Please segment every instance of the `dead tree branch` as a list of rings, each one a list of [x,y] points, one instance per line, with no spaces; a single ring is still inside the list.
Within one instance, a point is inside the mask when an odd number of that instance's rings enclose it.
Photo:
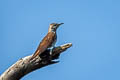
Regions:
[[[67,43],[67,44],[62,45],[54,48],[51,56],[49,53],[50,53],[50,50],[47,50],[40,55],[36,57],[36,58],[31,61],[29,61],[32,55],[25,57],[19,60],[9,68],[0,76],[0,80],[19,80],[24,76],[33,71],[37,69],[39,69],[46,66],[53,64],[58,63],[57,61],[52,61],[59,58],[60,54],[73,45],[71,43]]]

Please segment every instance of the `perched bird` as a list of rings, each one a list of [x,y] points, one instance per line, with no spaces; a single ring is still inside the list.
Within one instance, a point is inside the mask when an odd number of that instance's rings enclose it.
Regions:
[[[57,38],[57,36],[56,31],[59,26],[65,23],[59,23],[61,24],[55,23],[51,23],[53,24],[50,24],[47,35],[46,35],[40,43],[37,49],[33,55],[30,60],[34,59],[37,55],[39,55],[45,51],[46,49],[50,49],[50,54],[52,54],[52,48],[54,48]]]

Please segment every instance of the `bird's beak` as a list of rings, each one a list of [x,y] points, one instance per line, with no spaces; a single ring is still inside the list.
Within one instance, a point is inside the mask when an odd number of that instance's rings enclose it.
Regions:
[[[65,23],[63,23],[58,24],[61,25]]]
[[[65,23],[61,23],[57,25],[59,26],[58,27],[63,24]]]

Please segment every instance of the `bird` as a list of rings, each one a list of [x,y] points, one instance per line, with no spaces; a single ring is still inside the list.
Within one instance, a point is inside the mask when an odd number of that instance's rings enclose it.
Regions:
[[[59,26],[65,23],[58,23],[60,24],[56,23],[51,23],[49,26],[48,32],[46,36],[43,38],[35,52],[32,56],[30,60],[34,59],[35,57],[43,53],[45,50],[50,49],[50,56],[52,54],[52,50],[55,46],[55,44],[57,40],[57,36],[56,32]]]

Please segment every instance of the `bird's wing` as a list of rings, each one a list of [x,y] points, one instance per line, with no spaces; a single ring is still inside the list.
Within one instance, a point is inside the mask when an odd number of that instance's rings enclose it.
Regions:
[[[55,33],[51,32],[49,32],[43,39],[40,43],[37,49],[34,54],[33,53],[32,59],[36,57],[36,56],[41,54],[42,53],[48,48],[51,46],[54,41],[55,37],[56,37]]]

